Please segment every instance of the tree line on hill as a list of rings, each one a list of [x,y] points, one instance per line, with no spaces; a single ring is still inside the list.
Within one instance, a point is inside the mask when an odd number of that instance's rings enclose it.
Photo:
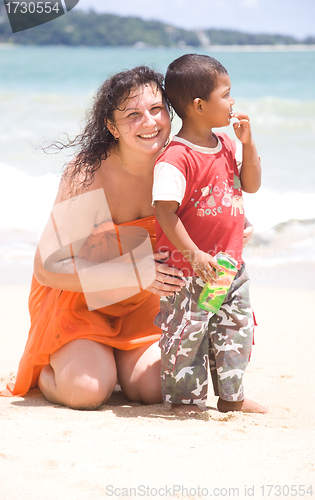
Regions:
[[[175,27],[169,24],[157,21],[146,21],[137,17],[124,17],[108,14],[98,14],[93,11],[87,12],[73,11],[50,22],[33,28],[13,34],[3,4],[0,8],[0,43],[13,43],[29,45],[108,46],[130,46],[143,47],[150,46],[179,47],[189,46],[194,47],[212,45],[269,45],[282,44],[286,45],[295,44],[315,44],[315,37],[308,37],[303,40],[298,40],[292,36],[260,34],[250,34],[232,30],[205,29],[201,30],[188,30]]]

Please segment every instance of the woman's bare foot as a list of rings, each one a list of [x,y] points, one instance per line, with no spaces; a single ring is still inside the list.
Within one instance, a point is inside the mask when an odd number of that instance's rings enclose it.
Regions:
[[[172,404],[171,409],[174,414],[180,416],[184,416],[193,417],[200,414],[205,411],[194,404]]]
[[[235,401],[227,401],[220,398],[218,400],[217,407],[220,412],[238,411],[246,413],[258,413],[265,414],[270,413],[268,408],[260,404],[255,402],[248,399],[244,399],[243,401],[233,402]]]

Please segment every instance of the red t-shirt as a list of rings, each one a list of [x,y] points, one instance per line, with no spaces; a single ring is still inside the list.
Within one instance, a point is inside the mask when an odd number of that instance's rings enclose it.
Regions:
[[[157,160],[155,167],[153,194],[153,202],[157,200],[170,200],[172,195],[163,196],[163,186],[167,185],[167,179],[159,178],[159,170],[158,165],[164,162],[164,173],[172,169],[169,165],[177,168],[184,177],[183,181],[186,185],[181,203],[176,213],[182,222],[191,238],[201,250],[207,252],[213,256],[219,252],[225,252],[238,261],[238,268],[242,262],[243,235],[244,229],[244,213],[243,200],[238,168],[235,157],[236,143],[225,134],[218,134],[218,146],[213,149],[199,147],[180,138],[175,138]],[[168,239],[156,220],[157,232],[157,251],[171,250],[171,254],[167,264],[183,270],[185,276],[195,275],[189,263]]]

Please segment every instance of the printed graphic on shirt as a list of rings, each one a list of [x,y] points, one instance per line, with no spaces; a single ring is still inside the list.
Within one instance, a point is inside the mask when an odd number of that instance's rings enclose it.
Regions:
[[[194,206],[197,210],[197,217],[212,216],[216,216],[222,214],[224,209],[230,209],[230,215],[235,216],[244,214],[244,205],[241,188],[240,178],[234,174],[234,185],[229,187],[227,178],[220,187],[219,183],[215,185],[210,184],[201,188],[201,193],[198,193],[199,190],[195,190],[196,198],[192,198],[191,201],[194,202]]]

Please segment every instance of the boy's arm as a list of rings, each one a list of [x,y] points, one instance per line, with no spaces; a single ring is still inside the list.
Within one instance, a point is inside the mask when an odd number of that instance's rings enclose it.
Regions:
[[[177,215],[176,212],[178,208],[178,202],[174,201],[155,201],[156,217],[164,232],[173,245],[177,248],[190,263],[198,276],[205,282],[212,281],[217,279],[217,275],[213,268],[214,268],[221,272],[221,268],[213,257],[205,252],[201,251],[188,234],[183,224]]]
[[[261,168],[260,159],[258,155],[254,141],[252,137],[249,119],[247,115],[239,113],[234,113],[231,115],[239,120],[239,121],[233,124],[234,131],[238,139],[242,142],[243,148],[243,158],[240,173],[240,180],[243,191],[250,193],[255,193],[260,188],[261,182]]]

